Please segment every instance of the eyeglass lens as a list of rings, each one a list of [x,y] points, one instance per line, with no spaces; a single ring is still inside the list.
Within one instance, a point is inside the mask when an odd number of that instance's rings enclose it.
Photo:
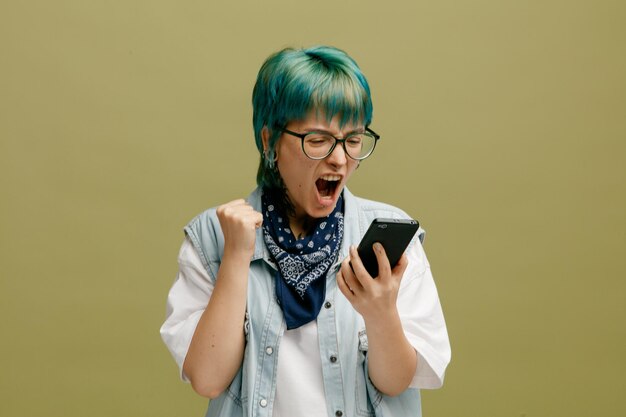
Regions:
[[[329,155],[336,141],[334,137],[330,135],[322,133],[317,133],[313,132],[308,134],[304,137],[303,144],[305,153],[310,157],[316,159],[320,159]],[[364,159],[373,151],[376,139],[368,133],[361,133],[352,135],[346,138],[343,143],[345,150],[352,159]]]

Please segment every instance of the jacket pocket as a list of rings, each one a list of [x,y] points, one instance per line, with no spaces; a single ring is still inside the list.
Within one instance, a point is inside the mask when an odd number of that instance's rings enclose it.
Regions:
[[[233,380],[227,389],[226,394],[237,406],[241,407],[243,399],[242,398],[242,388],[243,370],[244,369],[240,368]]]
[[[373,385],[369,379],[367,366],[368,366],[367,356],[368,346],[366,331],[364,329],[359,332],[359,343],[357,355],[355,390],[355,408],[357,416],[372,417],[376,417],[376,408],[382,399],[382,395]]]

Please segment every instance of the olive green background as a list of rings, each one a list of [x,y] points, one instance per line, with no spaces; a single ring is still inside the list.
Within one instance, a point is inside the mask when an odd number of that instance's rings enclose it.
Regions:
[[[376,151],[355,174],[349,186],[358,195],[400,205],[427,228],[426,246],[445,312],[454,355],[442,390],[422,392],[425,417],[483,416],[494,417],[615,416],[626,415],[625,251],[626,247],[626,4],[622,1],[501,1],[491,0],[418,2],[170,1],[48,1],[0,2],[0,416],[202,416],[207,402],[178,380],[177,368],[157,334],[165,312],[165,297],[177,271],[176,259],[185,223],[201,210],[248,194],[253,187],[258,155],[252,137],[250,96],[258,68],[269,54],[285,46],[336,45],[355,57],[371,83],[375,108],[373,128],[383,136]]]

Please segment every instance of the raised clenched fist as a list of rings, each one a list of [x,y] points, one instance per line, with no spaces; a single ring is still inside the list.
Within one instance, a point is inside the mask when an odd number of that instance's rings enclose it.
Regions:
[[[256,229],[262,226],[263,217],[261,213],[254,210],[251,205],[241,198],[227,203],[218,207],[216,211],[224,235],[225,243],[225,252],[241,255],[251,256],[254,251],[256,235]]]

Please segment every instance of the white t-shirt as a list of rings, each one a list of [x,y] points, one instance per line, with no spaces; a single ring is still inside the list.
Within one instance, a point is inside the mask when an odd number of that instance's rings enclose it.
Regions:
[[[432,311],[432,305],[423,305],[420,301],[438,302],[438,296],[426,257],[420,244],[413,244],[407,252],[409,262],[403,278],[398,296],[397,306],[405,335],[417,353],[417,366],[410,388],[438,388],[443,384],[444,370],[451,355],[447,335],[429,334],[427,329],[437,329],[441,332],[446,332],[442,314],[428,318],[437,322],[425,327],[418,324],[416,317],[423,319],[423,311]],[[305,415],[310,417],[327,416],[317,329],[317,323],[313,321],[296,329],[285,331],[281,340],[276,379],[276,391],[273,409],[273,417],[283,417]],[[186,237],[179,253],[179,271],[175,282],[169,294],[167,308],[167,318],[161,329],[164,340],[179,365],[181,378],[188,382],[182,366],[199,319],[211,296],[214,286],[197,253],[191,242]],[[433,354],[432,340],[442,340],[441,346],[434,346],[439,354]],[[194,312],[191,316],[183,317],[185,311]],[[447,358],[444,364],[437,358]],[[185,328],[175,328],[183,323]],[[168,336],[175,334],[176,338]]]

